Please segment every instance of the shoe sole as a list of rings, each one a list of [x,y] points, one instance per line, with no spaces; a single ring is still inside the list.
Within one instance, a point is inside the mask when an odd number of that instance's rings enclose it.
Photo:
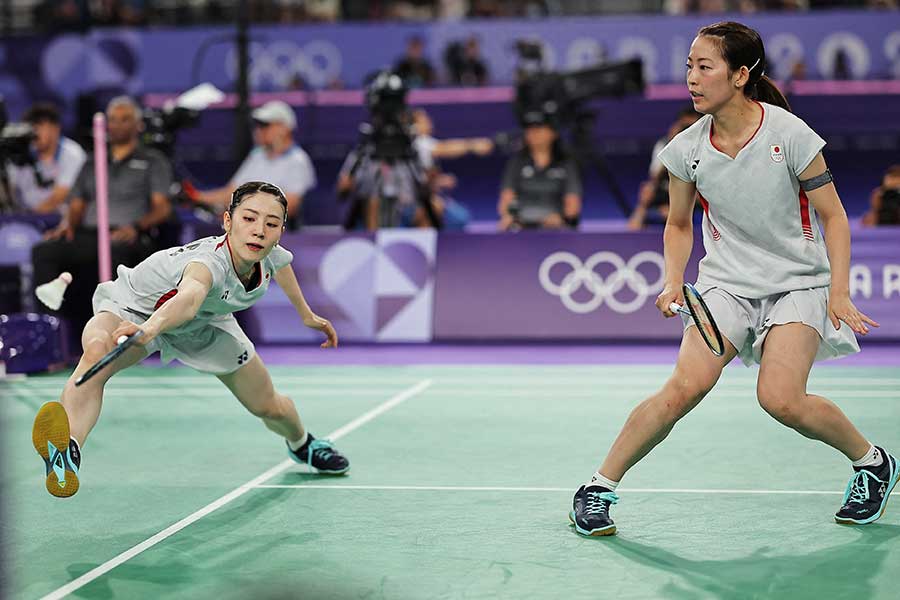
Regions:
[[[864,520],[843,519],[835,516],[835,520],[838,524],[847,525],[863,525],[871,523],[881,518],[885,511],[890,495],[900,478],[900,472],[897,467],[896,457],[895,460],[895,467],[891,483],[886,493],[881,506],[881,510],[875,515]]]
[[[67,414],[63,406],[58,402],[48,402],[39,409],[33,424],[32,438],[35,449],[45,461],[45,466],[49,465],[51,458],[48,447],[48,442],[56,448],[66,456],[69,446],[70,432]],[[70,470],[67,461],[64,457],[63,461],[66,465],[64,481],[60,482],[52,468],[46,478],[46,489],[51,495],[61,498],[71,497],[78,491],[80,486],[77,474]]]
[[[581,528],[577,524],[574,515],[574,511],[570,511],[568,515],[571,526],[574,526],[576,532],[583,536],[589,536],[594,537],[615,535],[617,530],[614,524],[605,528],[602,528],[589,531]]]

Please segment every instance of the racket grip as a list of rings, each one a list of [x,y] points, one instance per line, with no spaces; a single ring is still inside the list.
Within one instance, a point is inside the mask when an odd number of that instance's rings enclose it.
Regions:
[[[684,310],[682,306],[674,302],[672,302],[669,306],[669,310],[674,313],[683,313]]]
[[[125,335],[121,335],[116,341],[117,345],[120,345],[125,342],[128,338],[129,337]]]

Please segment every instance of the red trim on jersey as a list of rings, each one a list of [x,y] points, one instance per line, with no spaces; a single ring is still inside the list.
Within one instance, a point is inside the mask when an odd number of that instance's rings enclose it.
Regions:
[[[164,304],[178,293],[178,289],[172,289],[161,296],[156,303],[154,307],[154,311],[158,309]]]
[[[262,282],[261,267],[260,263],[254,263],[254,272],[248,283],[256,281],[248,290],[245,285],[245,291],[252,291],[260,286]],[[240,282],[240,277],[234,264],[233,254],[230,246],[230,242],[226,234],[225,240],[229,253],[233,269]]]
[[[214,250],[216,251],[224,245],[227,241],[227,235],[226,237],[223,241],[218,243],[215,248]]]
[[[809,207],[809,201],[805,192],[801,189],[799,192],[799,205],[800,209],[801,225],[804,238],[811,241],[814,241],[814,237],[811,222]]]
[[[755,100],[753,101],[760,106],[761,111],[761,117],[758,125],[753,134],[742,146],[738,151],[739,152],[753,140],[762,126],[765,115],[765,110],[761,103]],[[727,154],[716,145],[713,139],[714,126],[714,122],[710,122],[710,128],[709,139],[714,148],[723,154]]]
[[[697,195],[706,216],[712,232],[713,239],[717,241],[721,239],[721,235],[711,220],[709,212],[709,205],[707,200],[698,192]]]

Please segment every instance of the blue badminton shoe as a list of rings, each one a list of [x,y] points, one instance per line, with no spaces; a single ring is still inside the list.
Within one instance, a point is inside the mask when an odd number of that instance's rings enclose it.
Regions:
[[[855,472],[848,484],[843,499],[841,508],[835,515],[836,522],[843,524],[853,524],[860,525],[873,522],[880,518],[884,511],[890,494],[898,480],[898,471],[896,458],[888,453],[884,449],[877,447],[883,458],[882,464],[876,467],[854,467]]]
[[[580,486],[573,499],[573,508],[569,514],[569,518],[578,533],[587,536],[601,536],[614,535],[617,529],[609,514],[610,506],[618,502],[618,496],[606,487],[594,485]]]
[[[49,493],[57,497],[64,498],[73,496],[78,490],[80,486],[78,475],[81,461],[81,455],[77,443],[70,438],[69,421],[64,407],[58,402],[47,402],[40,408],[34,420],[32,435],[34,448],[41,456],[45,462],[46,487]]]
[[[308,440],[303,446],[295,451],[288,446],[288,453],[292,460],[300,464],[306,464],[322,474],[335,475],[341,475],[349,472],[349,461],[339,451],[335,449],[330,441],[326,439],[315,439],[312,434],[308,434]]]

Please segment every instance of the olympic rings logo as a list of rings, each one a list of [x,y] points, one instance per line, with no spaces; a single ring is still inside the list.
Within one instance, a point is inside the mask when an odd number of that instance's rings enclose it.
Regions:
[[[577,256],[569,252],[559,251],[551,254],[544,259],[539,267],[538,276],[539,281],[544,290],[559,297],[566,308],[577,314],[586,314],[599,308],[605,301],[611,310],[621,314],[627,314],[639,310],[651,295],[659,293],[663,289],[665,264],[662,255],[654,251],[643,251],[636,254],[626,262],[617,254],[609,251],[600,251],[589,257],[583,264]],[[659,276],[652,283],[637,269],[646,262],[659,270]],[[551,270],[558,265],[567,265],[571,269],[558,284],[551,279]],[[616,296],[626,286],[636,295],[632,300],[620,301]],[[611,265],[614,269],[605,279],[594,270],[602,264]],[[574,298],[574,294],[583,287],[593,295],[589,300],[579,301]]]
[[[322,40],[314,40],[301,47],[290,41],[278,41],[266,44],[254,42],[249,45],[249,77],[252,87],[260,87],[265,83],[285,89],[289,88],[298,75],[313,88],[324,88],[340,76],[342,67],[342,56],[340,51],[333,43]],[[231,48],[226,56],[226,72],[233,81],[237,75],[237,63],[235,50]]]

